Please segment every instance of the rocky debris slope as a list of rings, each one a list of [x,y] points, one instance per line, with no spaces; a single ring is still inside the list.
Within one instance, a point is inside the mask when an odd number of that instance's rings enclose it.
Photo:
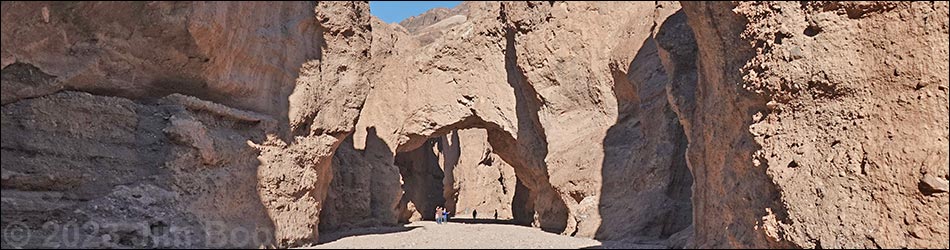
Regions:
[[[410,33],[419,33],[417,32],[453,16],[459,15],[464,16],[468,16],[473,5],[478,3],[466,1],[450,9],[441,7],[431,9],[419,15],[409,17],[399,22],[398,25],[406,29]]]
[[[948,176],[948,23],[948,3],[919,2],[805,3],[790,2],[744,3],[684,3],[684,9],[698,42],[698,83],[672,95],[675,101],[692,105],[680,111],[689,139],[688,160],[695,176],[694,193],[695,244],[701,247],[909,248],[947,248],[949,195],[931,187],[935,183],[946,183]]]
[[[404,29],[412,35],[413,40],[417,41],[422,45],[430,44],[446,34],[454,27],[467,21],[471,13],[472,6],[477,5],[476,2],[467,1],[461,3],[455,7],[450,9],[444,8],[435,8],[427,11],[419,15],[410,17],[402,21],[397,25],[392,26],[397,29]]]

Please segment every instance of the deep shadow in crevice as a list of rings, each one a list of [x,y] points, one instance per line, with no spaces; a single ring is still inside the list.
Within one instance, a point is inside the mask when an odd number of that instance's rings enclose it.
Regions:
[[[663,88],[664,101],[666,106],[664,113],[668,115],[673,122],[667,126],[672,144],[674,157],[670,164],[670,175],[669,184],[665,193],[674,203],[672,210],[665,219],[661,232],[661,238],[665,238],[684,230],[693,230],[689,226],[693,224],[692,195],[692,190],[694,179],[686,156],[688,144],[686,127],[682,123],[682,119],[677,112],[677,108],[683,108],[681,104],[676,104],[670,96],[670,91],[674,89],[674,85],[686,85],[695,86],[697,75],[695,69],[695,64],[697,52],[696,41],[686,19],[686,14],[682,9],[667,17],[657,29],[655,36],[658,53],[665,52],[667,62],[663,65],[668,78]],[[674,44],[670,45],[662,44],[671,40]]]
[[[445,174],[440,166],[439,156],[436,154],[437,148],[440,138],[432,138],[424,142],[421,147],[405,152],[400,152],[395,155],[394,164],[398,167],[404,183],[402,187],[404,192],[400,205],[408,202],[412,202],[417,210],[421,215],[423,220],[435,220],[435,206],[445,207],[445,199],[443,195],[444,190],[443,181]]]
[[[564,201],[550,183],[545,160],[548,153],[547,142],[538,114],[543,103],[536,91],[528,84],[523,72],[517,63],[517,55],[515,43],[516,31],[509,27],[506,32],[505,66],[509,85],[513,88],[516,100],[517,132],[517,140],[508,136],[505,132],[488,128],[489,136],[489,142],[497,155],[514,168],[517,180],[530,192],[530,198],[522,200],[518,190],[516,186],[516,197],[513,203],[513,207],[529,207],[533,209],[515,210],[514,217],[521,224],[527,221],[533,221],[536,213],[538,226],[545,231],[555,233],[562,233],[567,227],[568,209]]]
[[[643,238],[663,239],[688,227],[692,222],[691,189],[693,178],[686,164],[685,152],[687,144],[684,131],[667,98],[666,87],[670,78],[663,67],[656,42],[652,36],[648,36],[629,65],[610,65],[614,81],[614,94],[617,99],[618,117],[616,123],[609,128],[603,140],[604,154],[602,165],[601,199],[598,207],[602,221],[595,235],[595,239],[612,240]],[[681,11],[667,19],[685,23],[684,16]],[[663,26],[670,25],[668,20]]]
[[[516,179],[516,183],[515,192],[512,201],[512,209],[513,223],[519,225],[530,226],[533,221],[534,209],[534,201],[531,195],[531,191],[522,183],[520,179]]]
[[[693,197],[694,225],[693,247],[708,248],[796,248],[800,247],[788,241],[782,230],[774,230],[778,234],[770,236],[763,227],[777,227],[776,222],[790,223],[780,190],[768,175],[769,162],[758,139],[750,131],[755,116],[769,116],[770,109],[765,104],[771,99],[768,94],[757,93],[754,88],[745,85],[750,61],[756,56],[759,43],[749,47],[750,41],[742,35],[750,21],[744,16],[735,14],[732,10],[738,4],[734,2],[701,3],[683,2],[685,12],[689,14],[691,27],[697,40],[704,41],[697,44],[697,80],[693,91],[695,107],[680,111],[680,117],[687,120],[689,146],[687,154],[694,177]]]
[[[402,192],[389,187],[398,186],[399,180],[399,173],[397,168],[391,164],[393,154],[386,143],[378,137],[376,127],[367,127],[366,150],[356,149],[353,143],[353,135],[348,136],[335,151],[332,166],[333,177],[320,216],[319,228],[321,232],[333,232],[358,227],[385,226],[392,226],[397,224],[394,208],[397,202],[394,197],[398,197]]]
[[[442,181],[443,189],[442,195],[444,201],[443,206],[451,216],[457,213],[458,192],[454,189],[455,179],[454,171],[460,162],[461,157],[461,153],[460,139],[458,130],[454,130],[449,134],[438,138],[436,142],[436,146],[442,157],[441,165],[443,170],[444,176]]]

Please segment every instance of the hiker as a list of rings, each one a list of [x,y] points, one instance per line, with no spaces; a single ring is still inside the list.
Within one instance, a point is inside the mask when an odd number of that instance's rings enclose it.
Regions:
[[[473,214],[472,212],[473,218],[473,220],[476,219],[477,214],[477,210],[473,209]]]
[[[441,208],[437,206],[435,209],[435,217],[437,224],[441,224],[442,217],[442,213],[440,209]]]
[[[495,209],[494,214],[494,220],[496,220],[497,222],[498,218],[498,214],[497,209]]]
[[[444,207],[442,212],[443,222],[448,222],[448,213],[446,209],[445,211]]]

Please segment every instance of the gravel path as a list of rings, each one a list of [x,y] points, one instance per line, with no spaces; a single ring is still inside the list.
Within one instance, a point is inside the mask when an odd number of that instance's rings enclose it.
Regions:
[[[439,225],[431,221],[421,221],[405,225],[401,227],[384,227],[357,229],[344,232],[321,235],[321,240],[325,243],[310,247],[318,249],[331,248],[379,248],[383,249],[404,248],[543,248],[601,248],[601,242],[593,239],[571,237],[544,232],[537,228],[513,225],[495,224],[465,224],[455,222]],[[612,242],[605,245],[609,248],[665,248],[657,245],[633,245],[625,244],[621,246]]]

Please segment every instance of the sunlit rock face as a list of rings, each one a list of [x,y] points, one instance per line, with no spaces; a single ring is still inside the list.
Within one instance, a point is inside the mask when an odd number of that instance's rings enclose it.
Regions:
[[[687,157],[695,177],[693,200],[696,247],[913,248],[944,248],[948,246],[948,195],[936,187],[947,182],[948,164],[948,3],[912,2],[811,3],[740,3],[682,3],[698,47],[697,61],[698,81],[694,88],[680,85],[681,92],[671,98],[694,101],[681,113],[689,140]]]

